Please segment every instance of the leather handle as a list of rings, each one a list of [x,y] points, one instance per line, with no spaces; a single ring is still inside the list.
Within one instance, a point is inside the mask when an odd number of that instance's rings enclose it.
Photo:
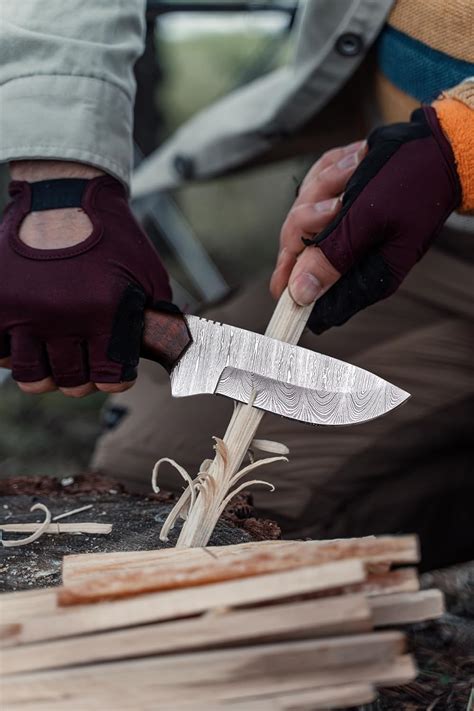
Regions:
[[[183,314],[151,310],[147,309],[144,313],[144,328],[142,341],[141,356],[158,363],[170,372],[191,343],[192,338]]]

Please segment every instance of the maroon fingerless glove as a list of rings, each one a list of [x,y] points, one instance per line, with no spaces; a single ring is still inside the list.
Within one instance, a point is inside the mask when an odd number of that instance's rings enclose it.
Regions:
[[[11,203],[7,206],[0,230],[0,359],[11,355],[13,378],[21,382],[32,382],[51,376],[59,387],[73,387],[89,382],[116,383],[135,379],[140,350],[144,308],[172,298],[168,276],[157,253],[131,213],[123,186],[112,177],[102,176],[90,180],[66,179],[30,183],[15,181],[10,184]],[[89,237],[75,246],[57,250],[39,250],[26,245],[19,239],[19,229],[23,219],[30,211],[81,206],[94,226]]]
[[[310,240],[304,240],[305,244],[318,246],[332,264],[343,276],[316,304],[307,325],[315,332],[320,333],[330,327],[342,324],[362,309],[392,294],[398,287],[411,269],[426,252],[451,212],[460,205],[462,193],[452,149],[439,124],[435,111],[430,106],[413,112],[411,122],[385,126],[373,132],[368,141],[369,151],[349,181],[344,195],[342,209],[333,222],[322,232]]]

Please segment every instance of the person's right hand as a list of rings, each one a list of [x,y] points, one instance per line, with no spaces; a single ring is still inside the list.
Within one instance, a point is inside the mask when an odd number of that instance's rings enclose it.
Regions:
[[[41,393],[59,388],[64,394],[77,397],[96,391],[116,392],[129,388],[135,379],[141,344],[144,309],[170,299],[171,295],[167,274],[155,250],[131,213],[123,186],[112,177],[102,176],[76,183],[67,180],[40,182],[13,181],[10,187],[11,200],[0,228],[0,366],[11,368],[13,377],[24,392]],[[60,247],[61,240],[40,249],[40,241],[22,238],[21,226],[31,211],[60,206],[77,206],[79,202],[92,225],[92,232],[80,241],[70,240],[65,229],[64,242],[70,246]]]

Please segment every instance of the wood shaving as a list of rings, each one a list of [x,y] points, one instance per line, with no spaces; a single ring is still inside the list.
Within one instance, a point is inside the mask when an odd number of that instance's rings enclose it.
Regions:
[[[157,483],[157,479],[160,467],[165,462],[171,464],[180,474],[188,486],[170,512],[160,532],[160,540],[167,542],[169,533],[179,518],[186,519],[192,510],[198,494],[205,499],[207,505],[217,510],[217,518],[221,515],[233,498],[243,490],[257,484],[261,484],[269,487],[271,491],[276,490],[274,486],[268,482],[256,479],[239,483],[242,478],[257,468],[279,461],[289,461],[283,454],[254,461],[237,472],[232,476],[227,490],[220,501],[216,501],[218,491],[217,482],[225,476],[228,463],[228,452],[227,447],[223,440],[214,437],[215,443],[214,447],[216,454],[215,460],[205,459],[201,465],[198,475],[193,480],[186,470],[173,459],[165,458],[158,460],[153,469],[152,478],[152,487],[155,494],[160,491]],[[289,449],[282,444],[265,440],[254,440],[251,444],[262,451],[277,452],[288,454]],[[210,474],[210,467],[212,463],[214,466]]]
[[[17,547],[27,545],[40,538],[48,527],[51,522],[51,512],[46,506],[40,503],[36,503],[31,507],[30,511],[41,510],[45,513],[45,519],[36,531],[26,538],[18,540],[11,540],[5,541],[0,531],[2,547]]]

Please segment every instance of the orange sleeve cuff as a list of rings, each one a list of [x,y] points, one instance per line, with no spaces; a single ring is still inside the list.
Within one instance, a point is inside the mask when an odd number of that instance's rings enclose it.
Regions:
[[[474,110],[461,101],[454,98],[444,97],[432,103],[443,131],[450,142],[455,158],[456,166],[462,189],[462,202],[460,208],[460,212],[474,212]]]

